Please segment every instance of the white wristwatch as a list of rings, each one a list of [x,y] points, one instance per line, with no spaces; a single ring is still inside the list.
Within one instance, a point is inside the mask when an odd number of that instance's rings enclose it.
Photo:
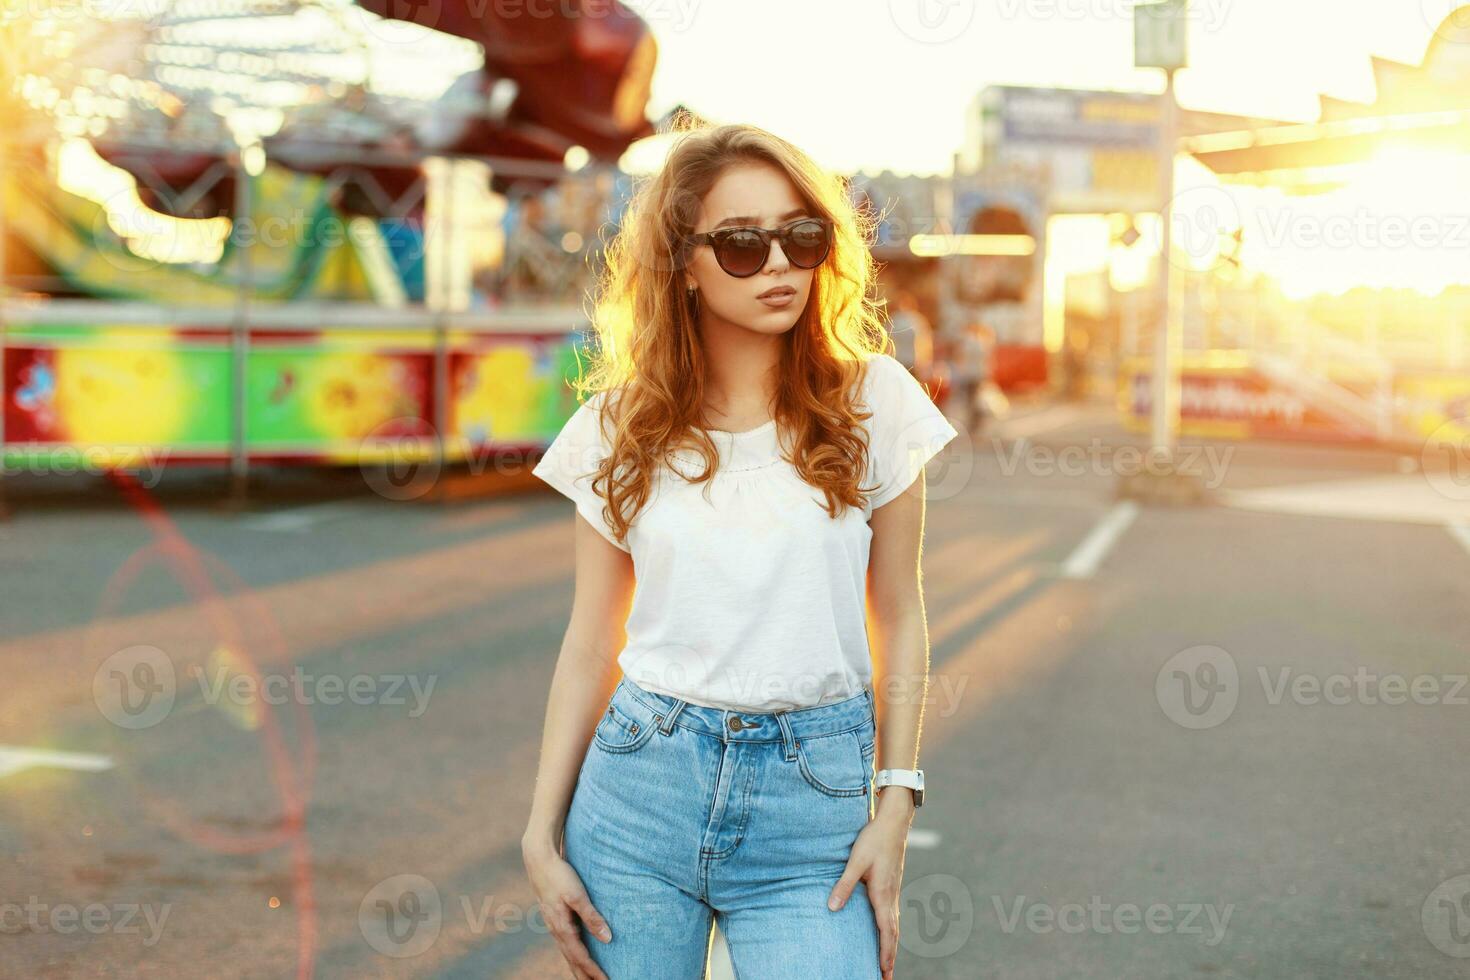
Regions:
[[[924,789],[924,771],[920,769],[884,769],[877,772],[874,785],[877,790],[893,785],[908,787],[913,791],[914,803],[916,808],[923,805]]]

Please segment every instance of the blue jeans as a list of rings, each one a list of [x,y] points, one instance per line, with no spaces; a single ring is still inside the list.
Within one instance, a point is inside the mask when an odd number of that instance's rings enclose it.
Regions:
[[[736,712],[697,705],[645,690],[624,674],[597,726],[582,766],[564,828],[565,855],[613,932],[610,944],[595,938],[583,924],[582,937],[592,957],[611,980],[702,980],[715,918],[727,941],[738,980],[796,977],[865,980],[880,978],[877,928],[864,883],[859,882],[841,911],[829,911],[826,900],[844,870],[854,841],[873,815],[872,781],[876,731],[871,691],[819,707],[771,713]]]

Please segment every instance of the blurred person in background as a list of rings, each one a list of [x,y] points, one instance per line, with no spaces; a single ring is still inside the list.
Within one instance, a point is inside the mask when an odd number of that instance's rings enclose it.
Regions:
[[[890,330],[895,346],[894,357],[920,381],[927,384],[933,375],[934,361],[934,347],[933,328],[928,318],[923,314],[913,293],[905,288],[895,294],[894,310],[890,318]]]
[[[990,376],[991,351],[994,343],[994,331],[977,319],[966,322],[953,344],[951,361],[949,367],[951,382],[950,392],[945,404],[946,413],[959,420],[967,432],[975,434],[982,430],[987,416],[987,389],[991,387]]]

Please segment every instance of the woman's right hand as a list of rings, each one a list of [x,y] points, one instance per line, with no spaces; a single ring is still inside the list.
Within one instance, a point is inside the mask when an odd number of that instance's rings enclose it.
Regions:
[[[571,968],[574,980],[608,980],[606,974],[595,964],[582,940],[577,918],[586,924],[590,932],[604,942],[611,942],[610,927],[593,905],[580,878],[572,867],[551,845],[523,843],[523,860],[532,886],[538,898],[547,924],[564,957]]]

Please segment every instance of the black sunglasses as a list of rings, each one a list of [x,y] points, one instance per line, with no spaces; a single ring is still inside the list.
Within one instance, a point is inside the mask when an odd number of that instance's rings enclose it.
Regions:
[[[752,277],[766,265],[772,239],[780,242],[783,252],[793,266],[803,269],[815,268],[825,260],[830,250],[832,237],[832,222],[825,218],[808,217],[798,219],[774,231],[754,226],[739,226],[689,236],[686,241],[692,246],[707,244],[711,246],[718,264],[729,275],[739,278]]]

